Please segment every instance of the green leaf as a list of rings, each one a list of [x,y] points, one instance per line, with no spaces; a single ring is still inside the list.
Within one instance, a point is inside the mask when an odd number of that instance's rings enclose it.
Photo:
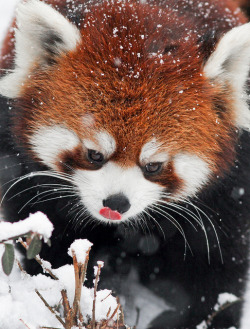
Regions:
[[[42,246],[42,242],[39,236],[37,235],[35,235],[31,242],[27,251],[27,257],[28,259],[32,259],[36,257],[35,256],[39,254],[41,250]]]
[[[2,257],[2,264],[3,270],[6,275],[10,275],[11,272],[14,264],[14,248],[12,244],[5,244],[5,249],[4,253]]]

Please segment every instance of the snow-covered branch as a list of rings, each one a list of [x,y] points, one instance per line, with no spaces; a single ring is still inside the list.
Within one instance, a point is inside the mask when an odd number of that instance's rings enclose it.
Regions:
[[[13,223],[5,222],[0,222],[0,243],[4,243],[9,241],[14,240],[22,236],[28,235],[30,233],[36,233],[42,236],[45,242],[50,238],[53,230],[53,225],[49,220],[46,215],[41,212],[36,212],[35,214],[31,214],[27,219],[17,222]]]

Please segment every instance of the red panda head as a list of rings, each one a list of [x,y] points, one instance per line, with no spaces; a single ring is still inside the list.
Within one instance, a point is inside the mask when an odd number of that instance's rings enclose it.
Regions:
[[[131,1],[105,2],[94,7],[86,15],[79,29],[47,4],[33,0],[19,6],[17,20],[15,70],[0,81],[0,91],[2,95],[17,99],[17,107],[21,109],[21,115],[16,126],[16,132],[36,159],[44,163],[51,169],[61,173],[75,185],[85,207],[93,217],[108,222],[119,222],[137,217],[161,202],[179,202],[185,198],[193,197],[219,175],[223,175],[234,161],[234,149],[237,129],[250,129],[250,117],[246,102],[245,88],[250,60],[250,24],[239,26],[226,33],[221,39],[212,53],[204,56],[199,46],[197,33],[192,30],[189,21],[181,22],[173,11]]]

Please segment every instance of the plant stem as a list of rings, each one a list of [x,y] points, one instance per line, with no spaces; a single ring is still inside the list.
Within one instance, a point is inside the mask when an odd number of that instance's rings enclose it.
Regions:
[[[89,259],[89,257],[90,247],[86,254],[85,260],[84,264],[80,263],[78,263],[74,250],[72,250],[73,259],[73,263],[75,272],[75,293],[73,305],[73,310],[74,324],[77,325],[78,319],[82,319],[82,316],[80,307],[81,295],[83,284],[85,280],[85,277]]]
[[[96,275],[94,287],[94,295],[92,311],[92,324],[91,328],[94,329],[95,329],[95,319],[96,303],[97,289],[100,275],[102,266],[101,264],[98,264],[98,269]]]
[[[2,240],[1,239],[0,244],[4,244],[4,243],[9,241],[12,240],[18,240],[19,238],[28,236],[30,234],[34,232],[30,231],[29,232],[21,234],[21,235],[10,237],[7,239]]]
[[[40,293],[37,289],[35,291],[40,298],[48,309],[49,309],[52,314],[55,315],[55,316],[59,322],[63,325],[64,328],[66,328],[64,321],[62,320],[50,306]]]
[[[213,312],[211,315],[209,315],[207,320],[205,321],[207,326],[210,327],[212,324],[212,322],[217,315],[228,308],[236,303],[243,301],[243,299],[242,298],[238,298],[238,299],[232,302],[227,302],[220,306],[218,310]]]
[[[38,256],[36,256],[35,259],[44,270],[55,280],[59,280],[57,276],[49,269],[45,266],[42,259]],[[22,239],[21,237],[19,240],[18,238],[18,242],[20,242],[23,247],[27,250],[28,248],[27,242],[26,244]]]

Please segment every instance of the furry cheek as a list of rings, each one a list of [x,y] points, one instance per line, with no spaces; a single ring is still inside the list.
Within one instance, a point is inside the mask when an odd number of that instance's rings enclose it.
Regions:
[[[196,155],[189,153],[179,153],[174,158],[174,165],[175,171],[179,178],[181,178],[184,184],[180,191],[177,192],[176,196],[185,197],[191,197],[193,196],[202,189],[202,187],[208,183],[212,173],[208,163]]]
[[[79,139],[77,135],[72,131],[61,125],[54,125],[47,127],[41,126],[37,128],[29,140],[30,146],[31,144],[31,149],[36,156],[46,165],[56,170],[57,168],[58,158],[59,154],[65,151],[71,151],[79,145]]]
[[[92,216],[97,219],[107,223],[118,223],[130,219],[135,219],[144,212],[148,208],[161,198],[161,194],[164,190],[164,188],[157,184],[151,182],[144,178],[143,174],[140,168],[136,166],[128,168],[123,168],[111,161],[100,169],[95,171],[81,170],[76,170],[73,176],[73,181],[79,191],[83,204]],[[99,214],[100,210],[103,206],[105,200],[109,197],[118,194],[123,194],[128,199],[131,206],[126,212],[122,214],[121,221],[112,221],[103,217]]]

